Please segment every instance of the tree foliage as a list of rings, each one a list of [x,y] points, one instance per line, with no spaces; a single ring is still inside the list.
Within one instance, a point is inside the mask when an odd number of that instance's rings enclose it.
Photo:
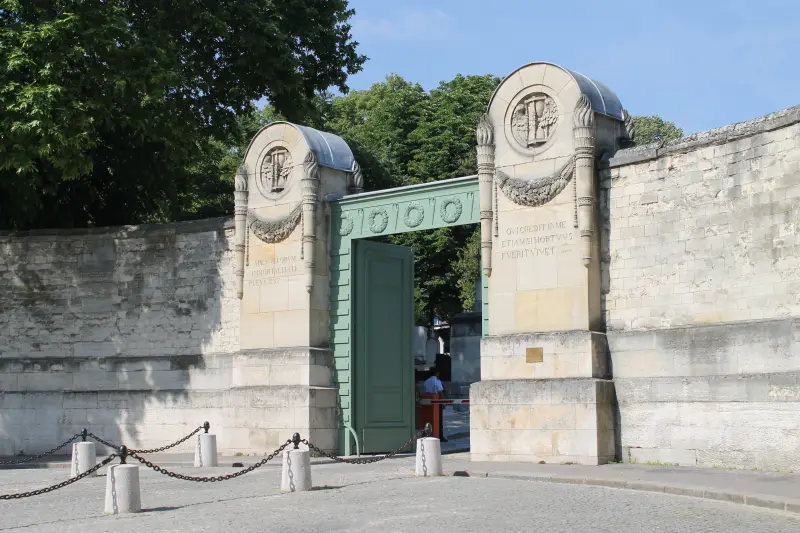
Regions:
[[[365,90],[348,93],[347,76],[360,70],[365,58],[357,53],[348,22],[352,14],[345,0],[218,0],[214,2],[149,2],[145,0],[105,0],[101,2],[76,2],[68,0],[0,0],[0,173],[0,228],[97,226],[226,215],[232,211],[232,178],[254,133],[277,118],[299,122],[341,135],[350,145],[364,172],[367,191],[440,180],[476,173],[475,127],[500,79],[493,76],[457,76],[429,92],[395,74]],[[386,241],[413,247],[416,252],[416,320],[423,325],[473,307],[475,300],[475,281],[479,275],[480,235],[474,225],[389,236]],[[682,137],[682,130],[656,116],[634,116],[639,145]],[[257,112],[251,102],[267,97],[271,105]],[[334,96],[326,91],[334,86],[344,95]]]
[[[683,131],[674,124],[674,122],[663,120],[660,116],[653,115],[651,116],[634,116],[633,119],[636,132],[635,136],[635,140],[638,145],[643,145],[658,142],[665,142],[677,139],[683,137]]]
[[[352,148],[364,171],[365,186],[369,190],[442,180],[476,173],[475,132],[479,116],[484,112],[490,97],[500,80],[493,76],[458,76],[427,93],[418,84],[413,84],[396,75],[390,75],[384,82],[373,85],[369,90],[355,92],[336,99],[324,111],[323,128],[341,135]],[[454,314],[471,307],[474,302],[475,281],[479,275],[479,258],[474,249],[467,246],[477,229],[471,225],[409,233],[390,236],[385,240],[397,244],[413,247],[415,251],[415,283],[416,319],[418,324],[431,324],[435,316],[445,320]]]
[[[208,152],[226,158],[229,147],[242,142],[241,117],[248,115],[255,100],[265,97],[290,120],[302,121],[315,111],[315,95],[332,86],[347,92],[346,77],[359,70],[365,58],[357,53],[347,22],[352,13],[345,0],[218,0],[214,2],[152,2],[145,0],[114,0],[78,2],[67,0],[0,0],[0,189],[0,227],[67,227],[116,224],[173,218],[187,208],[179,201],[196,202],[198,176],[213,186],[212,168],[204,168]]]

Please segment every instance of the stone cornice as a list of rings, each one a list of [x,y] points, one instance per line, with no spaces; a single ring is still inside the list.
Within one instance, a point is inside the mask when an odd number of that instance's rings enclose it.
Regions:
[[[598,168],[603,169],[614,168],[655,159],[664,155],[683,153],[696,150],[703,147],[720,145],[744,138],[790,126],[800,122],[800,106],[795,106],[777,112],[750,120],[714,129],[688,135],[676,140],[665,143],[655,143],[619,150],[608,160],[598,162]]]
[[[134,225],[69,229],[41,229],[20,231],[0,230],[0,239],[9,239],[40,237],[93,236],[112,236],[118,238],[139,238],[152,235],[166,235],[171,234],[178,235],[223,230],[234,229],[234,217],[218,217],[206,219],[166,223],[161,223]]]

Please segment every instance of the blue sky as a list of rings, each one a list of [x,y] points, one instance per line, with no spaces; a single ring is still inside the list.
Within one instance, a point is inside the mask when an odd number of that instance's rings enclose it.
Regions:
[[[365,89],[394,72],[429,89],[459,74],[494,74],[502,77],[530,61],[549,61],[579,71],[610,86],[632,114],[656,114],[674,122],[688,134],[753,118],[800,103],[800,0],[651,0],[603,2],[596,0],[565,0],[546,2],[525,0],[349,0],[356,13],[352,20],[354,38],[360,42],[360,52],[370,57],[362,72],[350,78],[351,89]]]

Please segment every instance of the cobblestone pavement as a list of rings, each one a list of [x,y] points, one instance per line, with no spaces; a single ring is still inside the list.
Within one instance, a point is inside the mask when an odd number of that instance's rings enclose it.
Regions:
[[[87,479],[49,494],[23,500],[0,502],[0,531],[53,532],[167,532],[226,531],[248,532],[413,531],[418,532],[539,531],[551,533],[600,532],[628,533],[655,532],[691,532],[763,533],[800,531],[800,518],[789,514],[727,503],[677,496],[595,487],[566,485],[504,479],[448,477],[422,479],[412,477],[413,459],[403,458],[370,465],[314,465],[313,471],[315,490],[307,493],[279,494],[279,465],[267,466],[234,480],[216,483],[197,483],[175,480],[146,469],[141,470],[143,512],[135,515],[109,516],[102,515],[105,476]],[[0,471],[0,493],[28,490],[64,480],[66,473],[63,469]],[[187,475],[218,475],[232,469],[223,467],[216,469],[174,468]]]

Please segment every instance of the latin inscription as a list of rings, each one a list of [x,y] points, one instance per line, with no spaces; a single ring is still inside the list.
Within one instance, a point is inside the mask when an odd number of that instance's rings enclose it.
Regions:
[[[500,259],[502,260],[552,256],[556,254],[558,247],[576,244],[575,237],[575,232],[572,224],[564,221],[517,226],[506,228],[504,238],[500,240]]]
[[[283,278],[300,273],[298,256],[289,256],[277,257],[273,260],[259,260],[251,263],[251,269],[247,285],[249,287],[255,287],[279,283]]]

